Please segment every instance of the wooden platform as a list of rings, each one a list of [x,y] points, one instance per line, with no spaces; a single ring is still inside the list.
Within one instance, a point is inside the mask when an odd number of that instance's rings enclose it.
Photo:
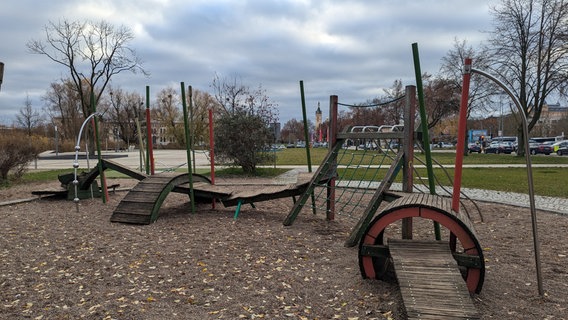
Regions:
[[[427,241],[411,240],[389,239],[388,244],[396,273],[408,319],[481,319],[471,300],[470,294],[447,242],[439,241]]]
[[[238,185],[226,185],[222,186],[212,185],[210,180],[206,177],[198,174],[193,174],[193,189],[189,188],[188,173],[161,173],[157,175],[147,176],[136,185],[122,200],[114,211],[110,221],[137,224],[150,224],[158,218],[160,206],[170,192],[187,193],[193,191],[195,203],[201,203],[210,202],[214,199],[222,202],[225,207],[234,206],[241,204],[261,202],[280,198],[296,196],[304,193],[311,176],[299,176],[296,184],[282,185],[253,185],[256,187],[246,190]]]

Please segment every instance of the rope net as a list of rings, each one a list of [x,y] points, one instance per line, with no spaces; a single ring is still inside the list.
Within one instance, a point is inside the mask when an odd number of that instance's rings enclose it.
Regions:
[[[340,148],[333,149],[331,157],[332,163],[321,175],[325,177],[335,177],[335,184],[328,187],[328,183],[316,183],[313,201],[307,202],[306,206],[310,205],[315,209],[325,212],[329,210],[328,203],[333,200],[334,204],[334,213],[351,218],[359,218],[370,202],[379,184],[383,180],[397,153],[398,141],[373,139],[365,139],[365,141],[359,141],[345,140]]]
[[[325,182],[315,183],[312,201],[307,201],[303,207],[311,207],[313,211],[327,212],[333,210],[334,214],[348,218],[359,219],[365,211],[372,203],[373,197],[383,180],[394,180],[395,177],[387,176],[390,168],[396,161],[400,145],[398,139],[366,139],[366,141],[360,141],[344,140],[342,145],[331,152],[331,163],[319,176],[324,177],[335,177],[335,184],[329,185]],[[451,176],[440,163],[436,163],[436,168],[441,170],[442,175],[434,177],[438,188],[437,194],[451,195],[451,189],[447,186],[453,183]],[[418,169],[412,167],[415,183],[413,187],[414,192],[429,193],[429,189],[426,183],[427,179]],[[413,162],[424,165],[424,160],[415,154]],[[477,209],[477,213],[483,218],[477,205],[472,201]],[[463,207],[466,214],[470,216],[467,208]],[[329,207],[329,202],[334,203],[333,207]],[[395,170],[395,175],[400,170]],[[462,196],[469,200],[463,193]]]

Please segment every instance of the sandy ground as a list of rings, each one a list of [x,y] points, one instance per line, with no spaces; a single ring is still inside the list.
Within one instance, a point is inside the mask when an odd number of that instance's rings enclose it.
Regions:
[[[108,222],[112,212],[126,192],[118,191],[104,205],[100,199],[80,200],[78,213],[73,201],[44,199],[0,207],[2,222],[0,228],[0,319],[180,319],[405,319],[404,311],[396,282],[362,279],[359,272],[357,249],[342,246],[356,220],[340,216],[334,221],[326,221],[323,215],[303,212],[291,227],[281,225],[292,206],[291,199],[274,200],[244,207],[237,221],[233,221],[234,208],[224,208],[220,205],[213,211],[210,205],[201,205],[197,213],[191,214],[186,195],[172,194],[166,199],[156,223],[144,226]],[[487,270],[483,291],[472,298],[483,319],[568,319],[568,217],[539,211],[539,224],[545,297],[538,297],[529,210],[488,203],[479,203],[486,220],[473,219],[484,250]],[[58,183],[26,185],[0,190],[0,202],[31,197],[30,191],[58,188]],[[120,179],[121,188],[132,187],[136,181]]]

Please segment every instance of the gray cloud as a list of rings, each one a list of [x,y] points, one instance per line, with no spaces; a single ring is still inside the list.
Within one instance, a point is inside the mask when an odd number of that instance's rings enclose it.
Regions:
[[[0,93],[0,122],[9,125],[29,94],[34,108],[42,108],[41,98],[52,82],[67,76],[65,70],[45,57],[29,54],[25,45],[30,39],[43,39],[43,28],[50,20],[75,19],[106,20],[116,25],[123,24],[135,32],[136,38],[132,45],[145,62],[145,67],[152,75],[147,78],[140,75],[120,74],[112,82],[124,89],[143,93],[147,84],[154,94],[168,85],[178,89],[180,80],[198,89],[207,91],[215,73],[225,76],[237,75],[251,88],[261,84],[280,107],[280,119],[284,122],[300,114],[299,80],[304,80],[308,107],[314,110],[319,100],[325,109],[330,94],[338,94],[341,100],[350,103],[363,102],[379,95],[398,78],[405,84],[414,84],[411,43],[419,42],[422,71],[436,74],[441,59],[452,46],[454,38],[466,39],[473,44],[484,39],[480,30],[489,30],[488,1],[429,0],[425,1],[331,1],[201,0],[83,1],[79,2],[62,0],[44,1],[22,0],[0,10],[0,59],[6,66],[4,81]]]

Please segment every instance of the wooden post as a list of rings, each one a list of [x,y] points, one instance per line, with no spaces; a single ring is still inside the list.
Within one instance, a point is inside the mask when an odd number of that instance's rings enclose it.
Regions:
[[[192,154],[191,150],[192,142],[192,136],[191,138],[189,127],[188,112],[184,82],[181,82],[181,87],[182,103],[184,123],[184,129],[186,145],[187,161],[188,174],[189,184],[189,188],[191,207],[191,212],[195,214],[195,200],[193,184],[192,159]],[[188,85],[189,100],[192,101],[192,87]]]
[[[214,137],[213,117],[213,113],[212,109],[208,109],[209,123],[209,128],[210,150],[210,172],[211,182],[213,186],[215,183],[215,168]],[[216,199],[212,199],[212,209],[215,209],[215,205]]]
[[[403,151],[404,152],[403,159],[403,191],[409,193],[413,193],[413,174],[414,140],[414,117],[416,106],[416,86],[407,86],[405,90],[406,101],[404,111],[404,128]],[[402,239],[412,239],[413,227],[412,218],[404,218],[402,221]]]
[[[328,146],[329,150],[333,150],[337,142],[338,121],[337,117],[338,113],[338,96],[332,95],[330,98],[330,120],[329,127]],[[331,165],[335,173],[332,177],[328,182],[327,187],[326,215],[328,220],[334,220],[335,212],[335,189],[337,165],[337,160],[334,160]]]
[[[150,87],[146,85],[146,116],[147,138],[147,158],[146,165],[147,163],[146,173],[149,174],[154,175],[155,171],[153,152],[153,142],[151,122],[150,107]]]

